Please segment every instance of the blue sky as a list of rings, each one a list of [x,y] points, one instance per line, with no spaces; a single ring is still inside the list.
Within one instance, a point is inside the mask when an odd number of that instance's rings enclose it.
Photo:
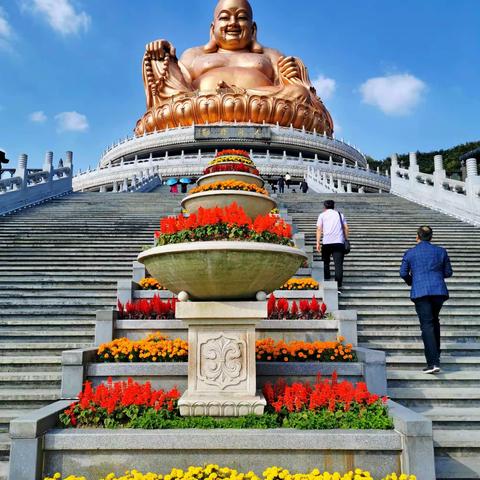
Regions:
[[[289,0],[252,0],[261,43],[302,58],[334,118],[338,137],[343,137],[377,159],[394,152],[435,149],[480,139],[480,0],[313,0],[293,2]],[[76,168],[96,165],[103,149],[114,140],[131,133],[137,119],[145,112],[145,102],[141,72],[141,60],[146,42],[161,38],[169,39],[181,53],[185,48],[206,43],[215,0],[0,0],[0,146],[14,162],[20,153],[29,153],[31,167],[40,165],[46,150],[53,150],[58,158],[68,149],[74,150]]]

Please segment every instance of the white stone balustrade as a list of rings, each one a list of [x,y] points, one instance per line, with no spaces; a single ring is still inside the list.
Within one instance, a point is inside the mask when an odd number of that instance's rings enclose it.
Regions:
[[[420,173],[415,153],[410,153],[410,165],[408,169],[401,168],[398,163],[398,158],[396,154],[392,155],[391,180],[392,184],[391,193],[417,203],[476,225],[480,225],[480,176],[478,175],[477,160],[473,158],[466,160],[467,172],[467,177],[465,182],[447,178],[443,165],[443,157],[437,154],[434,158],[434,174]]]
[[[342,193],[352,193],[352,185],[357,185],[359,193],[364,193],[365,186],[380,192],[390,190],[390,179],[387,175],[383,175],[378,171],[373,173],[368,167],[367,169],[359,168],[357,163],[354,167],[343,164],[336,164],[331,161],[325,162],[316,161],[307,167],[306,178],[308,184],[311,189],[318,193],[327,193],[331,192]]]
[[[15,173],[12,178],[0,180],[0,216],[21,208],[44,202],[52,198],[72,192],[73,152],[67,152],[64,164],[59,164],[58,168],[53,168],[53,153],[48,151],[41,171],[32,171],[27,168],[28,158],[26,154],[20,155]]]

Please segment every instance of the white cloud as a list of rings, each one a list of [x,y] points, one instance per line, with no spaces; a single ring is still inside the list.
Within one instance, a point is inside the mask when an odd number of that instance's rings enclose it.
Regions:
[[[12,34],[12,30],[10,24],[8,23],[4,9],[0,6],[0,39],[3,40],[7,40],[11,38]]]
[[[42,123],[46,122],[47,118],[47,117],[43,111],[35,111],[37,112],[33,112],[29,115],[29,119],[31,122],[38,123]]]
[[[319,75],[316,79],[314,79],[312,83],[316,90],[319,97],[323,100],[329,100],[333,95],[336,89],[336,81],[323,75]]]
[[[386,115],[396,115],[400,116],[409,114],[420,101],[427,88],[426,84],[421,80],[410,74],[398,74],[381,77],[376,77],[368,80],[359,87],[363,98],[363,102],[377,107],[383,111]]]
[[[56,115],[55,118],[57,122],[57,128],[59,132],[65,132],[69,131],[74,132],[81,132],[86,131],[89,127],[88,121],[86,116],[75,111],[69,112],[63,112]]]
[[[85,11],[77,11],[70,0],[24,0],[24,9],[40,15],[46,20],[53,29],[63,35],[76,34],[83,30],[87,32],[92,18]]]

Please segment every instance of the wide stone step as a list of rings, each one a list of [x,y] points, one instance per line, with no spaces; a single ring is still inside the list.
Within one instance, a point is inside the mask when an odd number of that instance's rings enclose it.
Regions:
[[[37,356],[24,355],[20,356],[13,355],[4,356],[0,357],[0,372],[56,372],[60,371],[61,365],[61,355]]]
[[[425,386],[429,388],[460,387],[467,387],[465,388],[480,386],[480,369],[474,370],[459,370],[455,371],[449,370],[442,371],[434,375],[424,373],[417,370],[398,370],[389,368],[387,374],[388,384],[389,388],[412,387]]]
[[[476,387],[438,387],[438,388],[427,386],[429,387],[409,387],[387,388],[388,395],[394,400],[409,407],[415,408],[415,406],[453,406],[458,408],[465,407],[470,407],[480,408],[480,386]]]
[[[468,408],[464,407],[459,408],[453,407],[418,407],[414,410],[432,420],[434,429],[441,430],[442,426],[450,429],[454,428],[475,429],[480,429],[480,409],[473,407]]]
[[[88,342],[92,340],[94,336],[94,328],[87,330],[76,330],[72,329],[56,330],[46,330],[42,331],[38,330],[12,330],[0,329],[0,336],[4,339],[3,341],[7,344],[11,342],[16,343],[20,342],[23,340],[27,340],[32,343],[39,342],[44,342],[46,338],[54,342],[71,341],[84,342]]]
[[[458,448],[462,447],[478,449],[479,457],[480,460],[480,430],[469,430],[468,433],[456,430],[451,430],[447,429],[443,430],[439,429],[434,429],[433,436],[434,444],[436,447],[449,448]]]
[[[57,355],[61,355],[62,351],[90,347],[93,342],[93,337],[91,342],[88,343],[84,342],[33,342],[28,343],[22,342],[14,342],[0,343],[0,355],[6,355],[13,354],[16,356],[27,356],[34,355],[32,356]]]
[[[11,388],[13,384],[22,384],[22,386],[36,384],[51,385],[55,385],[58,389],[58,385],[61,380],[61,372],[0,372],[0,390]]]

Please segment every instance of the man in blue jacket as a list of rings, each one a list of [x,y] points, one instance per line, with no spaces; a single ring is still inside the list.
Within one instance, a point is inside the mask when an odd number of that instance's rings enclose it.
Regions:
[[[451,277],[453,273],[448,254],[446,249],[430,244],[433,232],[429,226],[421,226],[417,232],[417,245],[405,252],[400,269],[400,275],[411,288],[410,298],[415,304],[416,311],[420,321],[427,365],[422,372],[431,374],[440,372],[440,328],[439,315],[444,302],[450,297],[444,279]]]

